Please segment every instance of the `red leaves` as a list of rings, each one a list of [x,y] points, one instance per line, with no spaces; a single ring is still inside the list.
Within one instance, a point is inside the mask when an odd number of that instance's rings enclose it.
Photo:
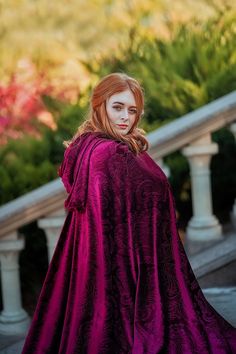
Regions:
[[[9,139],[16,139],[24,136],[25,133],[30,134],[36,137],[40,137],[40,133],[38,127],[43,124],[54,130],[57,128],[53,115],[49,112],[42,99],[45,95],[53,97],[60,100],[66,100],[68,95],[68,89],[64,88],[58,81],[56,86],[51,83],[44,73],[39,73],[36,69],[33,63],[24,58],[23,60],[19,61],[15,74],[11,77],[7,85],[1,84],[0,82],[0,145],[6,144]]]

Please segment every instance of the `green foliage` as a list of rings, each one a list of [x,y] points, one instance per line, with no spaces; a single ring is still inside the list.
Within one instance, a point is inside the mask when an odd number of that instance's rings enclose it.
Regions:
[[[145,115],[141,126],[150,127],[157,127],[196,109],[236,89],[236,53],[235,49],[236,37],[236,29],[235,25],[236,13],[234,9],[230,11],[219,11],[216,16],[203,23],[195,21],[181,25],[175,28],[170,41],[164,41],[157,38],[144,40],[141,36],[136,35],[136,43],[130,37],[130,46],[124,49],[122,54],[118,57],[111,56],[103,58],[101,64],[94,67],[96,75],[102,76],[110,72],[125,72],[135,77],[141,82],[145,92],[146,104]],[[223,134],[225,139],[221,139],[223,131],[218,131],[213,135],[219,144],[221,153],[213,157],[212,171],[213,181],[213,201],[216,215],[224,221],[228,218],[235,194],[235,173],[235,143],[229,138],[229,134]],[[191,215],[191,182],[186,159],[177,152],[165,158],[171,169],[171,179],[181,217],[187,221]],[[227,185],[227,194],[224,199],[225,185]],[[93,70],[93,66],[90,62],[90,69]],[[226,169],[221,169],[224,164]]]
[[[40,125],[38,127],[43,137],[38,141],[26,135],[23,140],[11,141],[5,146],[0,148],[0,205],[16,198],[56,178],[58,168],[64,153],[63,141],[71,138],[86,115],[90,91],[98,78],[115,71],[128,73],[140,81],[145,91],[145,115],[140,125],[145,131],[149,132],[223,95],[236,89],[236,30],[235,25],[236,13],[233,9],[216,7],[214,12],[219,14],[206,21],[202,8],[209,12],[212,2],[201,1],[193,2],[178,0],[173,2],[157,1],[146,1],[125,2],[121,0],[104,0],[89,2],[74,0],[65,5],[61,2],[52,3],[46,0],[11,0],[4,4],[0,26],[1,46],[0,66],[1,80],[8,82],[10,73],[15,73],[16,66],[22,65],[21,58],[29,58],[50,83],[50,78],[61,90],[77,83],[82,93],[77,104],[66,104],[47,96],[43,96],[43,102],[56,120],[57,130],[53,131]],[[34,223],[21,228],[19,232],[25,235],[26,246],[20,255],[21,281],[24,307],[32,316],[48,265],[45,234]],[[219,143],[220,151],[211,160],[214,211],[222,222],[227,220],[236,192],[236,182],[235,177],[236,163],[235,159],[236,149],[234,138],[225,128],[213,134],[213,140]],[[185,227],[192,214],[191,205],[191,185],[188,162],[179,150],[163,158],[170,169],[170,179],[180,217],[180,223]],[[181,25],[174,24],[173,18],[181,18],[182,12],[186,15],[190,6],[190,13],[196,12],[196,18]],[[220,0],[216,2],[226,4],[229,0]],[[90,83],[86,85],[89,77]]]
[[[55,167],[50,160],[50,147],[48,143],[45,139],[40,141],[36,140],[31,137],[25,137],[25,140],[10,141],[5,147],[0,150],[0,172],[1,184],[0,203],[3,204],[10,200],[11,200],[34,189],[43,184],[44,184],[57,177],[57,172]]]
[[[63,103],[51,97],[47,96],[42,97],[45,105],[46,105],[48,110],[52,113],[55,118],[57,126],[57,134],[65,139],[70,138],[75,132],[77,128],[82,122],[86,116],[88,104],[88,95],[84,94],[81,94],[79,99],[77,103],[73,105],[67,103]]]
[[[236,15],[234,10],[222,12],[205,22],[194,21],[173,27],[170,40],[163,40],[154,36],[148,36],[140,30],[140,26],[136,23],[127,31],[129,40],[121,44],[120,50],[83,63],[93,78],[99,78],[111,72],[125,72],[138,79],[144,88],[145,96],[145,115],[140,125],[145,131],[149,132],[215,99],[236,89],[236,54],[234,46],[236,39],[235,21]],[[1,204],[16,197],[45,183],[57,176],[57,168],[62,158],[64,150],[63,141],[71,138],[85,117],[88,107],[88,101],[93,84],[92,82],[76,104],[72,105],[59,102],[47,96],[43,97],[44,102],[55,118],[57,125],[57,131],[51,131],[46,128],[41,128],[43,136],[41,142],[25,137],[24,141],[11,142],[0,151]],[[235,144],[229,134],[224,134],[220,131],[214,134],[214,139],[218,140],[221,150],[220,154],[214,156],[212,162],[213,174],[214,205],[219,213],[223,210],[230,209],[232,202],[231,196],[235,194],[235,178],[233,172],[235,168],[234,156]],[[171,169],[171,181],[176,192],[176,197],[181,213],[189,216],[191,192],[190,179],[187,160],[178,151],[165,158]],[[222,164],[226,164],[227,176],[227,181],[223,180],[224,176],[219,174],[222,169]],[[222,198],[226,184],[230,195],[226,198]]]
[[[90,63],[90,69],[100,76],[113,71],[125,72],[137,78],[143,85],[146,96],[146,118],[148,122],[161,121],[169,121],[195,109],[223,95],[228,93],[236,88],[236,54],[234,44],[236,40],[235,22],[236,14],[234,10],[219,14],[204,23],[195,22],[179,25],[175,30],[170,41],[164,41],[157,38],[153,39],[143,38],[136,33],[136,44],[130,38],[130,43],[119,57],[109,56],[102,59],[101,65]]]
[[[73,105],[60,102],[48,96],[44,96],[44,102],[55,117],[57,125],[57,132],[53,131],[46,127],[41,127],[42,138],[38,140],[29,136],[25,135],[24,139],[14,140],[10,140],[9,143],[0,149],[0,175],[1,183],[0,204],[3,204],[40,186],[58,177],[57,170],[61,162],[64,151],[63,141],[71,138],[85,117],[87,108],[85,99],[82,95],[80,100],[77,104]]]

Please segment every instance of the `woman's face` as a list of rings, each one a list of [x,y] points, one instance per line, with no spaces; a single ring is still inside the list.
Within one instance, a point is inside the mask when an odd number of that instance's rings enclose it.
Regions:
[[[127,134],[133,125],[137,115],[137,108],[134,96],[131,90],[127,89],[127,90],[117,93],[109,97],[106,102],[106,108],[109,120],[112,124],[114,129],[118,131],[120,134],[125,135]]]

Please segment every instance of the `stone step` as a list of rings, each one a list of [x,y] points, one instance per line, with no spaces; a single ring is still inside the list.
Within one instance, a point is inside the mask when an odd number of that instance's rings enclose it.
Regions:
[[[231,324],[235,327],[236,327],[236,287],[230,287],[224,288],[220,287],[217,287],[213,288],[206,288],[202,289],[204,295],[209,303],[213,306],[215,310]]]
[[[236,276],[234,267],[236,262],[236,235],[234,230],[224,235],[224,240],[216,243],[216,244],[196,254],[188,257],[195,275],[198,279],[202,288],[211,287],[230,287],[236,285]],[[205,278],[207,281],[200,281]]]
[[[4,335],[0,335],[0,354],[21,354],[25,338],[25,336],[23,335],[14,335],[8,336]]]

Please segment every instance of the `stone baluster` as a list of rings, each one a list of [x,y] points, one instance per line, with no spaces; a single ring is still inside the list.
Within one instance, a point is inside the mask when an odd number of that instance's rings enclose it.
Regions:
[[[218,145],[211,142],[211,137],[209,133],[207,133],[199,139],[192,141],[190,145],[181,150],[184,156],[186,156],[190,165],[193,212],[193,216],[189,222],[186,230],[187,242],[186,241],[187,251],[191,254],[195,253],[211,245],[216,242],[222,240],[222,228],[217,219],[213,214],[212,209],[212,198],[210,174],[210,157],[218,152]]]
[[[236,200],[235,198],[234,204],[232,210],[230,214],[230,218],[233,226],[236,231]],[[236,123],[232,123],[230,126],[230,130],[233,134],[236,141]]]
[[[48,256],[49,264],[51,260],[60,234],[60,233],[65,220],[66,213],[64,209],[61,209],[56,212],[48,214],[47,217],[42,218],[38,220],[38,226],[45,231],[46,236],[47,240]]]
[[[17,232],[11,234],[6,236],[0,240],[0,252],[1,274],[1,283],[2,295],[3,309],[0,314],[0,333],[9,335],[14,334],[25,334],[29,328],[30,318],[27,313],[22,307],[20,286],[19,267],[18,263],[19,253],[24,247],[24,239],[18,237]]]

